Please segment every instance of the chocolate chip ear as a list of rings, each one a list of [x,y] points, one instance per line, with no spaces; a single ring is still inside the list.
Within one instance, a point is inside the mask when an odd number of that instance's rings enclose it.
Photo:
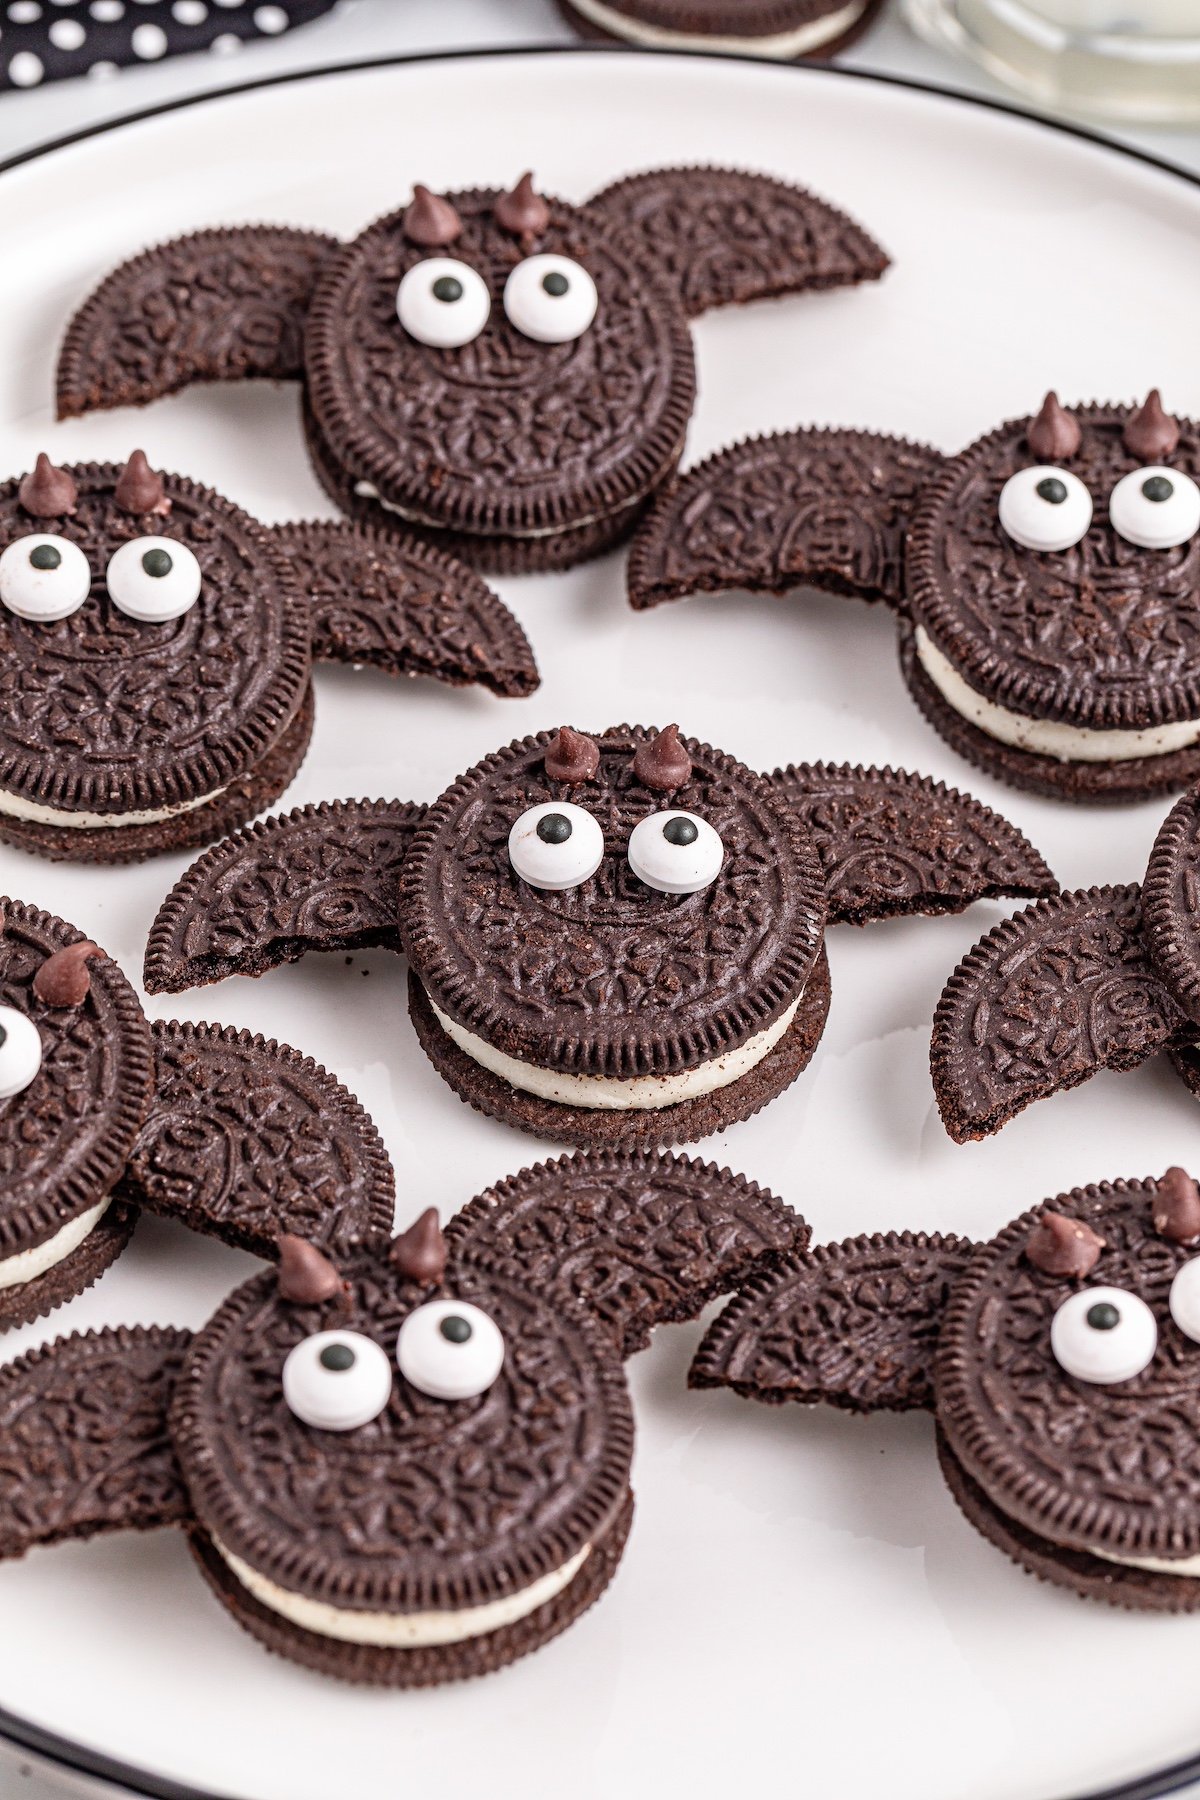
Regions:
[[[697,167],[650,171],[624,179],[598,193],[586,206],[587,216],[622,236],[639,263],[670,284],[690,317],[718,307],[771,296],[848,285],[878,279],[890,264],[888,256],[861,227],[840,210],[802,189],[763,175],[716,168]]]
[[[316,522],[278,526],[270,532],[312,614],[314,660],[368,665],[394,676],[428,676],[455,687],[477,684],[502,697],[525,697],[539,686],[539,674],[529,642],[515,618],[477,573],[441,550],[412,543],[365,525]]]
[[[341,950],[379,946],[398,951],[397,888],[401,862],[426,808],[401,801],[328,801],[254,824],[215,845],[186,870],[159,909],[148,937],[143,979],[148,992],[176,992],[239,974],[256,976],[280,964],[297,961],[310,950]]]
[[[1047,393],[1037,414],[1031,423],[1026,436],[1030,451],[1041,463],[1056,464],[1066,461],[1078,453],[1082,439],[1081,428],[1076,418],[1061,405],[1055,392],[1051,390]]]
[[[303,371],[303,328],[318,270],[338,246],[337,240],[316,232],[250,226],[199,232],[150,249],[114,270],[73,317],[64,340],[57,372],[58,417],[64,419],[102,408],[143,404],[198,382],[254,378],[299,379]]]
[[[191,1334],[167,1328],[116,1328],[63,1338],[0,1369],[0,1559],[17,1558],[33,1547],[127,1529],[147,1529],[185,1522],[191,1510],[168,1433],[168,1409]],[[103,1395],[103,1429],[97,1429],[97,1394]]]
[[[478,1196],[447,1227],[451,1266],[461,1257],[529,1283],[540,1293],[557,1289],[566,1304],[581,1304],[613,1332],[626,1356],[647,1344],[654,1325],[696,1317],[704,1305],[780,1255],[807,1242],[808,1228],[792,1210],[747,1179],[685,1157],[639,1152],[591,1152],[531,1168]]]
[[[633,539],[626,570],[629,603],[638,611],[693,594],[736,590],[783,595],[802,586],[904,610],[904,540],[917,502],[945,460],[938,451],[895,438],[860,431],[804,430],[749,440],[717,454],[693,468],[650,505]]]
[[[1034,898],[1057,892],[1057,883],[1041,856],[1014,826],[970,796],[927,778],[903,771],[822,764],[802,764],[776,770],[770,778],[788,808],[798,813],[813,834],[829,891],[829,921],[860,925],[888,917],[961,911],[978,899],[1003,895]]]
[[[963,960],[946,985],[936,1011],[931,1046],[931,1069],[938,1108],[949,1135],[960,1143],[995,1132],[1035,1101],[1079,1085],[1100,1070],[1131,1071],[1157,1052],[1193,1043],[1198,1033],[1151,965],[1143,936],[1140,889],[1134,885],[1069,892],[1040,902],[992,929]]]
[[[960,1237],[895,1232],[855,1238],[794,1256],[743,1285],[703,1339],[689,1374],[690,1387],[728,1387],[744,1396],[767,1402],[825,1403],[854,1412],[931,1408],[933,1357],[947,1298],[975,1246]]]
[[[445,248],[457,240],[463,229],[460,216],[448,200],[434,193],[421,183],[415,183],[412,200],[404,213],[402,227],[405,237],[412,243],[422,248]]]
[[[281,1234],[336,1255],[365,1242],[387,1243],[393,1224],[395,1187],[392,1166],[373,1122],[354,1095],[317,1063],[288,1046],[236,1028],[168,1021],[152,1025],[156,1072],[154,1097],[121,1184],[121,1195],[148,1211],[178,1218],[195,1230],[267,1258],[275,1258]]]

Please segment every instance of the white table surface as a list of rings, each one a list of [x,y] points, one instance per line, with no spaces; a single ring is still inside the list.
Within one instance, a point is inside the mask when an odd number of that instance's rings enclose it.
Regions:
[[[127,72],[103,81],[72,81],[0,97],[0,161],[67,134],[188,95],[303,68],[410,52],[575,41],[551,0],[344,0],[329,16],[282,39],[255,42],[228,56],[197,55]],[[1013,96],[980,71],[916,40],[900,19],[897,0],[893,0],[887,15],[842,62],[846,67],[881,72],[1001,98]],[[1109,134],[1200,173],[1200,131],[1121,131]],[[45,1780],[29,1767],[0,1763],[0,1793],[4,1800],[62,1800],[71,1789]],[[1200,1788],[1189,1791],[1200,1800]]]

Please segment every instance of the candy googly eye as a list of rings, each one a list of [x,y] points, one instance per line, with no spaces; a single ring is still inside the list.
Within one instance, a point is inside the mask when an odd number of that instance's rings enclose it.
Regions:
[[[591,814],[569,802],[547,802],[525,810],[513,824],[508,839],[509,858],[516,874],[534,888],[554,891],[575,888],[595,874],[604,855],[603,830]]]
[[[140,622],[164,622],[180,616],[194,606],[202,591],[202,574],[198,560],[187,546],[169,538],[150,536],[131,540],[120,547],[109,561],[106,582],[110,599],[121,612]]]
[[[1157,1328],[1153,1313],[1139,1296],[1115,1287],[1094,1287],[1075,1292],[1057,1308],[1051,1326],[1051,1350],[1062,1369],[1079,1380],[1095,1384],[1114,1384],[1134,1378],[1150,1364],[1157,1346]]]
[[[1169,1310],[1172,1318],[1179,1329],[1185,1336],[1196,1342],[1200,1342],[1200,1256],[1183,1263],[1174,1277],[1169,1294]]]
[[[13,1097],[31,1085],[41,1067],[42,1053],[40,1036],[34,1023],[24,1014],[9,1006],[0,1006],[0,1100]]]
[[[458,1400],[474,1398],[490,1388],[499,1375],[505,1356],[504,1338],[491,1318],[477,1307],[464,1302],[441,1300],[419,1307],[405,1319],[398,1334],[396,1355],[400,1372],[409,1383],[423,1393],[437,1399]]]
[[[481,334],[489,318],[491,303],[489,291],[481,276],[467,264],[451,258],[429,258],[411,267],[400,281],[396,305],[400,323],[416,341],[434,348],[458,348],[467,345]]]
[[[570,342],[582,336],[594,320],[598,303],[597,289],[591,275],[579,264],[566,257],[542,253],[525,259],[514,268],[506,280],[503,299],[505,313],[514,327],[525,336],[537,342],[552,344]]]
[[[39,622],[54,622],[65,618],[77,611],[88,597],[91,587],[91,572],[86,558],[79,546],[62,537],[48,534],[31,534],[14,541],[0,555],[0,600],[9,611],[22,619]]]
[[[1183,545],[1200,531],[1200,488],[1192,478],[1177,470],[1166,467],[1146,467],[1127,474],[1114,486],[1109,503],[1110,518],[1114,529],[1122,538],[1138,547],[1163,550]]]
[[[371,1422],[386,1409],[392,1388],[392,1367],[384,1350],[373,1340],[353,1331],[331,1330],[312,1335],[291,1349],[282,1371],[283,1394],[289,1410],[304,1423],[318,1429],[341,1432],[354,1430]]]
[[[1018,471],[1006,482],[1000,494],[998,512],[1000,525],[1007,535],[1025,548],[1043,552],[1054,552],[1069,549],[1081,541],[1091,525],[1093,510],[1091,495],[1077,476],[1065,469],[1048,466],[1038,466]]]
[[[700,891],[714,881],[722,865],[724,853],[721,837],[708,822],[691,812],[665,811],[651,814],[636,825],[630,835],[627,851],[629,866],[636,877],[652,888],[668,894],[687,894]]]

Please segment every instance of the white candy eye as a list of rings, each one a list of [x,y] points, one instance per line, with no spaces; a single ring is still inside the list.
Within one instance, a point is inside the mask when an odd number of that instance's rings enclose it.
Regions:
[[[686,894],[700,891],[714,881],[722,865],[724,853],[721,837],[705,820],[694,814],[680,811],[665,811],[651,814],[636,825],[630,835],[627,852],[630,867],[635,876],[652,888],[669,894]]]
[[[168,538],[149,536],[132,540],[121,546],[109,561],[106,578],[109,597],[122,613],[141,622],[163,622],[176,618],[189,610],[199,598],[202,585],[202,572],[194,553],[185,545]]]
[[[1018,471],[1006,482],[1001,492],[998,507],[999,523],[1008,536],[1023,547],[1040,552],[1064,551],[1080,542],[1090,527],[1093,510],[1091,496],[1077,476],[1065,469],[1047,466],[1039,466]]]
[[[570,802],[546,802],[525,810],[512,825],[508,841],[509,857],[516,874],[530,885],[544,890],[565,890],[579,885],[595,874],[604,855],[603,830],[591,814]]]
[[[1157,1328],[1153,1313],[1140,1297],[1116,1287],[1093,1287],[1076,1292],[1060,1305],[1051,1324],[1051,1347],[1056,1360],[1067,1373],[1091,1384],[1111,1384],[1126,1381],[1141,1373],[1151,1363],[1157,1344]]]
[[[577,339],[589,328],[596,314],[598,298],[594,280],[582,266],[566,257],[542,253],[523,260],[510,273],[504,289],[504,311],[515,328],[528,338],[541,343],[563,343]]]
[[[21,1092],[33,1082],[40,1068],[42,1054],[40,1036],[36,1027],[26,1015],[10,1007],[0,1005],[0,1099],[7,1099]]]
[[[12,542],[0,556],[0,599],[9,611],[26,620],[52,622],[68,617],[79,609],[88,597],[91,586],[91,574],[87,560],[79,546],[64,538],[48,534],[31,534]]]
[[[1185,473],[1166,467],[1146,467],[1127,474],[1114,486],[1109,503],[1111,524],[1118,534],[1132,544],[1149,549],[1167,549],[1181,545],[1200,532],[1200,487]]]
[[[500,1373],[505,1354],[503,1337],[491,1318],[477,1307],[463,1302],[440,1300],[419,1307],[405,1319],[398,1335],[396,1354],[400,1372],[411,1385],[431,1397],[447,1400],[461,1400],[475,1397],[489,1389]]]
[[[1200,1257],[1196,1257],[1183,1264],[1174,1277],[1169,1295],[1169,1308],[1171,1316],[1180,1331],[1191,1340],[1200,1342]]]
[[[488,287],[474,268],[453,258],[430,258],[412,266],[401,280],[397,295],[397,313],[403,327],[418,342],[436,348],[459,348],[473,341],[483,330],[489,317],[491,301]]]
[[[375,1341],[353,1331],[330,1330],[313,1335],[292,1348],[283,1366],[282,1382],[285,1401],[293,1414],[310,1427],[332,1431],[352,1431],[371,1422],[386,1409],[392,1388],[392,1369],[387,1355]]]

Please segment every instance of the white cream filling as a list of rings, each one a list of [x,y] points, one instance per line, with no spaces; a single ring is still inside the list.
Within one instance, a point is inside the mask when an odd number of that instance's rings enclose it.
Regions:
[[[976,693],[920,625],[915,632],[916,655],[929,679],[953,710],[1002,744],[1069,762],[1088,763],[1129,760],[1166,754],[1186,748],[1200,742],[1200,720],[1187,720],[1139,730],[1083,728],[1056,721],[1034,719],[1004,708]]]
[[[384,510],[409,523],[442,530],[460,531],[467,536],[473,535],[466,528],[449,525],[403,508],[385,498],[373,484],[365,480],[355,482],[355,495],[373,500]],[[554,537],[595,524],[608,517],[617,517],[615,513],[610,515],[597,514],[571,521],[569,525],[522,530],[506,529],[502,535],[510,538],[531,540]],[[627,504],[634,505],[641,503],[636,500]],[[617,511],[629,510],[627,506]],[[485,533],[474,535],[489,536]]]
[[[680,32],[632,18],[596,0],[569,0],[573,10],[602,30],[640,47],[721,52],[732,54],[750,54],[767,59],[790,60],[835,39],[854,25],[866,10],[867,0],[852,0],[838,11],[785,32],[748,37],[735,35]]]
[[[655,1110],[720,1090],[748,1073],[767,1056],[788,1030],[804,992],[764,1031],[695,1069],[672,1075],[645,1075],[626,1079],[565,1074],[515,1059],[450,1019],[430,998],[430,1005],[442,1027],[455,1043],[476,1062],[514,1087],[547,1101],[600,1110]]]
[[[517,1593],[474,1607],[445,1611],[399,1614],[351,1611],[305,1597],[269,1581],[213,1538],[213,1545],[241,1584],[264,1606],[306,1631],[340,1641],[380,1648],[413,1648],[452,1644],[481,1636],[520,1621],[562,1592],[581,1568],[591,1548],[588,1544],[565,1564]]]
[[[36,823],[86,830],[110,827],[129,827],[160,822],[203,806],[220,797],[227,789],[222,787],[196,799],[164,808],[137,810],[124,813],[106,814],[56,809],[0,789],[0,814]]]
[[[106,1212],[110,1203],[107,1197],[97,1206],[74,1218],[57,1233],[42,1244],[0,1260],[0,1291],[22,1286],[36,1279],[63,1261],[81,1245]]]
[[[1143,1569],[1149,1571],[1195,1578],[1200,1576],[1200,1555],[1173,1560],[1150,1557],[1119,1557],[1112,1553],[1090,1546],[1089,1553],[1103,1560],[1119,1565]]]

